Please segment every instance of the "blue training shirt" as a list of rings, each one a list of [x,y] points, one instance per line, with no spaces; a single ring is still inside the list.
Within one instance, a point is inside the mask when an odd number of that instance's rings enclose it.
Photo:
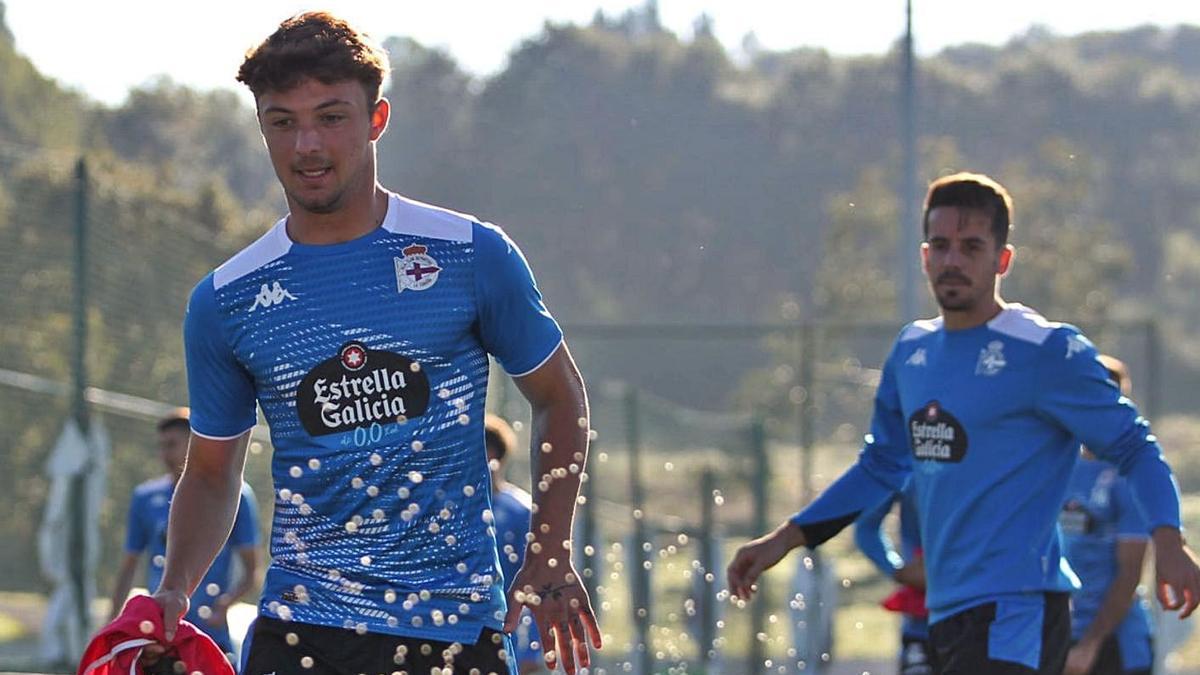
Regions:
[[[921,546],[915,492],[915,487],[911,483],[902,490],[872,509],[865,510],[855,522],[855,542],[859,549],[876,567],[880,572],[890,578],[909,561],[913,560]],[[904,638],[927,640],[929,635],[927,618],[904,614],[901,631]],[[883,528],[883,521],[897,501],[900,505],[899,525],[900,549],[896,550],[893,541]]]
[[[1115,467],[1103,461],[1081,458],[1071,476],[1066,499],[1059,519],[1067,560],[1080,579],[1081,587],[1072,594],[1072,639],[1080,640],[1098,614],[1105,596],[1117,573],[1117,545],[1122,540],[1148,541],[1149,537],[1146,521],[1132,495],[1126,480],[1119,475]],[[1142,599],[1138,596],[1114,632],[1118,642],[1124,670],[1129,671],[1149,668],[1153,661],[1150,645],[1151,625]]]
[[[287,236],[286,218],[199,283],[191,297],[184,329],[194,432],[211,438],[235,438],[254,425],[256,400],[271,429],[275,510],[271,542],[272,561],[265,580],[259,615],[320,625],[474,644],[483,628],[501,629],[506,606],[497,559],[483,426],[490,353],[515,377],[534,371],[557,350],[563,334],[543,303],[523,254],[499,228],[459,214],[390,194],[385,222],[372,232],[346,243],[320,246],[295,243]]]
[[[137,486],[133,492],[128,515],[125,546],[126,552],[139,555],[147,553],[147,588],[153,592],[160,585],[164,571],[169,510],[175,487],[174,476],[166,475],[145,482]],[[185,618],[203,629],[226,653],[232,650],[228,627],[214,625],[201,616],[202,608],[209,608],[217,597],[229,591],[232,585],[233,550],[249,546],[257,546],[259,541],[257,507],[253,492],[248,484],[243,483],[238,509],[230,535],[190,599],[190,608]]]
[[[881,372],[870,433],[856,463],[814,502],[792,518],[814,547],[903,487],[910,475],[914,481],[927,576],[927,599],[931,624],[969,608],[1004,598],[1032,607],[1041,602],[1014,596],[1047,591],[1072,591],[1079,583],[1062,556],[1057,520],[1080,440],[1126,475],[1148,517],[1148,528],[1180,525],[1178,489],[1146,422],[1110,379],[1092,344],[1075,327],[1048,321],[1027,307],[1011,303],[986,324],[966,330],[946,331],[940,318],[913,322],[901,332]]]

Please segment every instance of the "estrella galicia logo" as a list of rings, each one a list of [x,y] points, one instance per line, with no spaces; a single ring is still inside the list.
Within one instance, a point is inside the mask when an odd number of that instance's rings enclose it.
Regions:
[[[425,413],[431,396],[428,377],[419,364],[404,356],[386,351],[372,350],[355,340],[342,346],[335,356],[317,365],[302,379],[297,396],[297,410],[303,426],[310,435],[319,436],[348,431],[365,424],[377,423],[381,425],[397,423],[399,418],[413,419]]]
[[[965,430],[956,418],[947,411],[936,400],[930,402],[915,412],[909,420],[910,440],[915,459],[957,463],[962,461],[967,451],[968,439]]]

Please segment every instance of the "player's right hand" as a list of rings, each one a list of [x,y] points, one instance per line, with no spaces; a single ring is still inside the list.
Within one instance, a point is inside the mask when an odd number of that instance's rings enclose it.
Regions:
[[[174,640],[179,621],[188,611],[190,604],[187,594],[179,591],[159,588],[151,597],[162,609],[165,639],[169,642]],[[149,666],[157,662],[167,652],[167,645],[151,644],[145,646],[142,651],[141,661],[143,665]]]
[[[762,573],[775,565],[794,548],[805,544],[803,534],[797,526],[786,521],[772,532],[751,541],[739,548],[726,571],[728,588],[731,594],[744,600],[749,600],[757,589],[756,582]]]

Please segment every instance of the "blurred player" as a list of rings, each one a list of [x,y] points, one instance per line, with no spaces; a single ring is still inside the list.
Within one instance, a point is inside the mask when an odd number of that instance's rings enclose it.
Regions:
[[[1012,264],[1013,248],[1007,243],[1012,201],[1002,186],[982,174],[958,174],[933,181],[925,199],[921,256],[941,316],[913,322],[902,330],[883,367],[870,432],[857,462],[809,506],[767,534],[741,547],[726,571],[732,594],[749,599],[760,574],[798,546],[817,546],[913,480],[922,535],[935,672],[947,674],[1038,673],[1058,675],[1065,665],[1070,637],[1069,594],[1079,583],[1062,557],[1056,522],[1081,440],[1099,456],[1116,464],[1145,508],[1155,545],[1159,599],[1168,608],[1188,617],[1200,602],[1200,569],[1181,538],[1178,490],[1160,448],[1143,419],[1109,378],[1091,343],[1072,326],[1050,322],[1028,307],[1003,301],[998,282]]]
[[[929,675],[932,671],[929,637],[928,614],[924,603],[925,581],[914,487],[911,482],[906,488],[878,506],[861,514],[855,524],[855,541],[859,549],[881,572],[901,585],[901,589],[891,595],[884,603],[886,608],[903,614],[901,629],[901,647],[898,675]],[[900,505],[899,514],[900,549],[898,551],[883,526],[884,519],[896,503]]]
[[[588,409],[583,382],[520,250],[498,227],[391,193],[377,182],[376,142],[388,127],[390,103],[380,95],[389,57],[365,35],[327,12],[294,16],[246,56],[237,76],[254,94],[260,130],[290,211],[264,235],[202,280],[191,295],[184,327],[193,432],[187,465],[172,505],[166,568],[155,598],[163,609],[167,639],[232,521],[248,438],[259,405],[272,431],[275,501],[271,556],[246,667],[253,674],[467,671],[515,673],[507,631],[515,630],[523,606],[528,606],[548,642],[547,661],[572,673],[589,664],[588,644],[601,645],[590,601],[571,560],[571,526],[587,449]],[[513,583],[512,603],[506,603],[493,533],[483,425],[490,353],[511,375],[532,408],[534,538]]]
[[[1072,645],[1064,675],[1150,675],[1153,663],[1150,620],[1137,592],[1149,539],[1145,518],[1135,503],[1125,480],[1111,464],[1098,459],[1085,447],[1071,477],[1060,523],[1064,538],[1064,552],[1071,567],[1079,576],[1081,587],[1072,594]],[[1124,363],[1106,354],[1099,358],[1124,395],[1131,395],[1131,383]]]
[[[161,419],[157,424],[159,454],[167,470],[167,474],[143,483],[134,490],[128,514],[125,553],[114,584],[109,621],[117,616],[129,594],[140,557],[148,553],[147,588],[157,588],[162,578],[165,559],[168,516],[173,494],[184,469],[190,429],[188,409],[181,408]],[[257,507],[251,487],[243,483],[232,531],[190,599],[190,608],[185,618],[209,635],[226,654],[232,654],[233,647],[226,616],[228,608],[254,586],[257,569],[258,522]],[[235,554],[241,569],[236,585],[232,582]]]
[[[485,419],[485,437],[489,467],[491,472],[492,506],[498,551],[507,591],[524,560],[526,539],[530,529],[532,497],[528,492],[505,480],[505,470],[507,459],[516,447],[516,437],[511,427],[500,417],[488,414]],[[541,671],[543,660],[540,644],[540,636],[528,610],[522,612],[521,620],[513,636],[516,662],[519,672],[524,675]]]

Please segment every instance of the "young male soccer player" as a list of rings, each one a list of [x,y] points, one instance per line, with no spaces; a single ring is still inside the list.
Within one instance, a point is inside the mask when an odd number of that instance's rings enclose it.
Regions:
[[[492,507],[499,559],[506,585],[511,586],[511,582],[523,562],[526,538],[530,530],[532,498],[529,493],[505,479],[505,469],[508,459],[516,447],[516,436],[511,426],[499,416],[488,414],[485,419],[485,440],[491,478]],[[513,636],[514,655],[519,673],[525,675],[541,671],[543,659],[540,647],[540,636],[535,625],[531,624],[528,610],[525,610]]]
[[[1068,483],[1067,496],[1059,520],[1063,536],[1065,557],[1080,579],[1080,588],[1072,593],[1072,642],[1064,675],[1149,675],[1153,665],[1150,620],[1137,592],[1149,539],[1146,522],[1125,481],[1111,464],[1098,459],[1085,447]],[[1100,355],[1101,361],[1124,395],[1131,395],[1131,383],[1124,363],[1110,356]]]
[[[407,199],[384,189],[376,180],[376,142],[387,127],[391,106],[379,93],[387,68],[386,54],[347,23],[324,12],[291,17],[247,56],[237,76],[254,94],[261,131],[290,211],[263,236],[198,283],[190,300],[184,328],[193,419],[190,455],[171,510],[166,571],[155,597],[163,609],[168,635],[230,526],[257,401],[272,431],[275,496],[272,554],[246,668],[251,674],[397,672],[513,673],[509,633],[527,605],[548,641],[547,662],[572,672],[589,664],[588,644],[601,645],[590,602],[570,559],[571,524],[587,448],[588,410],[583,383],[519,249],[500,229],[467,216]],[[506,605],[492,527],[483,426],[489,354],[497,358],[531,404],[535,481],[533,534]]]
[[[1009,270],[1014,251],[1007,243],[1012,202],[1004,188],[986,176],[960,173],[933,181],[925,198],[922,264],[941,312],[938,318],[913,322],[903,329],[883,367],[869,436],[857,462],[813,503],[769,533],[741,547],[726,571],[732,593],[749,599],[758,576],[797,546],[817,546],[904,486],[910,475],[915,484],[924,553],[935,673],[1061,673],[1070,639],[1068,594],[1078,583],[1061,554],[1056,522],[1080,440],[1125,475],[1147,514],[1155,547],[1159,598],[1163,605],[1188,617],[1200,601],[1200,570],[1181,537],[1178,493],[1169,469],[1147,425],[1108,377],[1091,343],[1073,327],[1048,321],[1030,308],[1005,302],[998,293],[999,278]]]
[[[114,584],[109,620],[113,619],[120,611],[131,589],[137,565],[142,555],[147,553],[147,588],[157,588],[162,577],[166,551],[166,534],[169,510],[173,494],[184,468],[190,432],[189,411],[183,407],[160,419],[156,425],[158,451],[168,473],[138,485],[134,490],[128,514],[125,553]],[[258,521],[257,507],[252,489],[243,482],[232,528],[227,540],[190,598],[190,608],[185,618],[211,637],[226,654],[232,654],[233,646],[226,618],[228,608],[253,587],[257,571]],[[234,555],[242,565],[237,583],[233,581]]]

